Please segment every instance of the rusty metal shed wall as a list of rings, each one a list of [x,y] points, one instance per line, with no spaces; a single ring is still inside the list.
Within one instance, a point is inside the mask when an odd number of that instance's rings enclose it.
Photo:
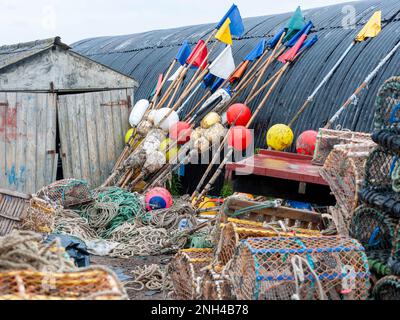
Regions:
[[[357,45],[337,71],[327,86],[322,89],[316,98],[314,104],[301,117],[294,128],[296,135],[306,130],[319,128],[328,120],[379,62],[400,40],[400,0],[368,0],[349,3],[356,8],[356,29],[343,29],[342,22],[344,15],[342,11],[344,4],[303,11],[307,19],[311,19],[316,24],[310,35],[319,35],[319,41],[287,72],[259,115],[256,120],[256,147],[265,147],[265,136],[268,128],[277,123],[287,123],[301,106],[312,91],[349,45],[362,26],[376,10],[382,10],[383,22],[383,30],[379,37]],[[182,43],[187,39],[193,46],[201,38],[205,37],[213,30],[214,24],[209,24],[121,36],[86,39],[71,45],[73,50],[133,77],[141,83],[136,94],[137,99],[147,98],[154,89],[158,74],[165,72]],[[382,83],[391,76],[399,74],[400,52],[397,53],[378,74],[369,87],[359,98],[357,107],[350,107],[340,119],[340,124],[346,129],[369,132],[373,129],[374,103],[377,92]],[[270,38],[286,24],[292,13],[245,19],[246,33],[242,38],[234,41],[234,55],[237,65],[262,37]],[[266,92],[265,90],[250,106],[254,108]],[[200,90],[192,101],[198,100],[204,93]],[[266,76],[265,80],[278,67],[277,63]],[[194,107],[189,102],[187,109]]]

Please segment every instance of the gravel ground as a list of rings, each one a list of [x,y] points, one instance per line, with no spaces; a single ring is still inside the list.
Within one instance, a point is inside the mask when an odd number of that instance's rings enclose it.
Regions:
[[[156,264],[166,266],[169,262],[172,256],[167,256],[162,256],[140,257],[136,257],[129,259],[123,259],[104,257],[91,256],[91,265],[100,265],[105,266],[110,268],[119,275],[121,273],[125,276],[131,276],[131,271],[140,266]],[[146,289],[139,292],[131,290],[128,291],[128,293],[130,300],[164,300],[164,294],[151,292]],[[132,278],[127,280],[132,280]]]

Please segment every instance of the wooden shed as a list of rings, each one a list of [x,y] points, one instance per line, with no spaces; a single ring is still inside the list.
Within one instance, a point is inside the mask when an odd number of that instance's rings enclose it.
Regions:
[[[72,51],[58,37],[50,39],[0,47],[0,188],[27,193],[32,193],[60,178],[73,178],[87,180],[92,187],[100,185],[110,173],[124,146],[124,135],[129,127],[129,110],[133,102],[134,91],[139,85],[134,79]]]

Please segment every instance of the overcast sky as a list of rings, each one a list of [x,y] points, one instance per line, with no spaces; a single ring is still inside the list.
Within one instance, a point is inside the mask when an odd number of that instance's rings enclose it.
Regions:
[[[83,0],[0,0],[0,19],[1,23],[0,40],[0,45],[42,39],[58,35],[62,38],[63,42],[70,44],[79,40],[90,37],[136,33],[146,31],[219,21],[230,6],[234,0]],[[348,2],[348,0],[235,0],[244,18],[293,11],[299,4],[305,9],[340,3]]]

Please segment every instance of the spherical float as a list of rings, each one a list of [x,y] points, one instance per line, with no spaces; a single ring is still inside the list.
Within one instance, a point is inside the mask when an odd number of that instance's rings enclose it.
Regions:
[[[232,147],[237,151],[243,151],[247,149],[249,147],[253,140],[252,132],[248,129],[242,126],[235,126],[229,130],[228,143],[229,146]]]
[[[125,136],[125,144],[128,144],[131,139],[132,136],[133,138],[135,129],[131,128],[132,129],[129,129]]]
[[[227,120],[229,125],[243,126],[247,126],[247,125],[251,118],[251,112],[250,108],[243,104],[238,103],[233,105],[228,109],[227,114]]]
[[[192,129],[190,124],[186,122],[179,122],[171,126],[170,131],[170,138],[173,140],[178,142],[178,144],[182,145],[187,143],[190,139],[192,133]]]
[[[173,109],[167,108],[162,108],[156,111],[154,118],[154,124],[159,127],[166,132],[169,132],[170,128],[175,124],[179,122],[179,117],[176,111],[171,110]]]
[[[289,126],[282,124],[277,124],[270,128],[270,129],[267,134],[267,145],[271,148],[277,151],[282,151],[290,147],[293,142],[294,138],[294,136],[293,132]]]
[[[317,132],[313,130],[309,130],[301,134],[298,139],[296,145],[296,149],[298,154],[309,155],[311,156],[314,155],[317,141],[318,132]]]
[[[201,128],[204,129],[208,129],[218,123],[221,123],[221,118],[216,112],[212,112],[205,116],[201,122]]]
[[[142,120],[150,104],[148,100],[142,99],[144,100],[139,100],[135,105],[132,110],[129,118],[129,122],[132,127],[137,127]]]
[[[171,195],[169,191],[167,189],[163,188],[155,188],[151,190],[146,194],[146,196],[145,201],[147,210],[150,211],[162,209],[166,209],[170,208],[173,204],[173,200]]]
[[[177,158],[179,151],[179,147],[177,146],[171,147],[175,144],[174,141],[168,138],[161,143],[159,150],[164,153],[165,153],[166,159],[168,162]]]

